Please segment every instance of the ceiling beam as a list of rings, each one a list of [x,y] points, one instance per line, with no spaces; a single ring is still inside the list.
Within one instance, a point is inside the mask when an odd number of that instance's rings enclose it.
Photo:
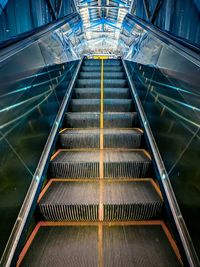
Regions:
[[[154,23],[157,16],[162,5],[163,1],[164,0],[157,0],[157,2],[155,6],[154,11],[152,13],[150,20],[151,23]]]
[[[56,13],[57,19],[59,17],[61,9],[62,4],[62,0],[57,0]]]
[[[77,5],[79,9],[89,8],[90,9],[98,9],[107,8],[122,9],[127,9],[128,11],[129,7],[130,6],[119,6],[107,5],[103,5],[97,6],[99,5],[94,6],[84,5]]]
[[[46,3],[50,14],[53,20],[56,20],[56,13],[54,9],[50,0],[46,0]]]
[[[129,12],[130,14],[134,14],[136,7],[136,0],[132,0],[129,8]]]
[[[148,0],[143,0],[144,10],[145,8],[145,13],[147,17],[148,21],[150,21],[151,14],[150,14]]]

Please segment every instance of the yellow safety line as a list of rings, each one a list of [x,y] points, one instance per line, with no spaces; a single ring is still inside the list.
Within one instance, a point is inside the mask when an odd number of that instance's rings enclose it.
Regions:
[[[103,179],[104,175],[103,174],[103,150],[104,146],[103,141],[103,137],[104,119],[104,87],[104,71],[103,58],[101,61],[101,79],[100,98],[101,105],[100,106],[100,179]]]
[[[103,129],[104,127],[104,119],[103,115],[104,109],[104,67],[103,58],[101,61],[101,90],[100,88],[101,92],[101,104],[100,111],[101,115],[100,120],[100,128]]]
[[[103,265],[103,226],[104,225],[100,224],[98,226],[98,267],[102,267]]]
[[[104,135],[103,131],[104,125],[104,88],[104,73],[103,58],[101,61],[101,86],[100,90],[101,94],[100,99],[101,104],[100,107],[100,167],[100,188],[99,207],[99,220],[102,221],[103,221],[103,181],[104,175],[103,156],[103,152],[104,144],[103,139]]]

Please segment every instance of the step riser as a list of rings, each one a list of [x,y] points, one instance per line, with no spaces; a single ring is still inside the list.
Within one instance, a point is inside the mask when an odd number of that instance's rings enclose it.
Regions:
[[[83,134],[63,135],[61,134],[60,138],[62,147],[65,148],[69,149],[88,148],[100,148],[100,135],[98,134],[88,135],[90,134]],[[130,134],[119,135],[115,134],[117,135],[104,135],[103,141],[104,145],[104,148],[122,148],[133,149],[138,148],[140,147],[141,139],[141,135],[137,134],[138,135]]]
[[[101,66],[84,66],[81,68],[81,72],[100,72],[101,70]],[[104,66],[104,73],[109,72],[121,72],[123,71],[123,67],[119,66]]]
[[[96,88],[100,88],[101,84],[101,83],[100,79],[96,79],[92,80],[88,79],[79,79],[77,82],[76,87],[81,88],[88,88],[92,87]],[[121,87],[126,87],[126,89],[128,85],[126,80],[116,79],[114,80],[104,80],[104,88],[112,88],[116,87],[120,88]]]
[[[110,162],[108,163],[104,163],[104,177],[109,178],[120,178],[118,177],[127,178],[135,177],[136,178],[145,177],[147,172],[149,168],[150,163],[148,162],[139,163],[137,162],[126,162],[128,163],[122,162],[113,162],[115,163]]]
[[[64,220],[73,221],[96,221],[98,220],[99,212],[99,205],[86,205],[82,204],[84,205],[55,205],[57,206],[49,205],[39,205],[41,214],[42,214],[45,220],[50,221],[66,221]]]
[[[50,175],[51,177],[62,178],[99,178],[100,176],[100,166],[98,162],[87,162],[73,163],[51,162],[50,165]],[[150,165],[150,162],[117,162],[111,163],[113,162],[105,163],[105,161],[103,165],[104,167],[104,178],[136,178],[145,177]]]
[[[96,78],[100,79],[101,77],[101,72],[95,72],[97,73],[93,72],[92,73],[86,72],[80,72],[80,76],[78,76],[82,79],[96,79]],[[109,72],[103,74],[105,80],[106,79],[123,79],[125,78],[125,74],[122,72],[114,73],[116,72],[112,72],[108,73]]]
[[[100,99],[101,97],[100,89],[94,89],[90,91],[84,91],[84,89],[75,90],[73,96],[73,98],[78,99]],[[128,99],[130,98],[130,94],[128,89],[126,90],[127,89],[116,91],[118,90],[107,91],[105,88],[104,90],[104,99]]]
[[[144,203],[132,204],[123,204],[125,205],[113,204],[109,205],[109,204],[104,206],[104,221],[116,221],[125,220],[123,221],[130,220],[145,220],[158,219],[161,213],[162,209],[162,203],[156,202],[157,203],[142,204]]]
[[[82,116],[76,116],[67,114],[65,117],[65,127],[68,128],[96,128],[100,127],[100,115],[98,114],[99,115],[94,114],[93,116],[87,117],[82,114]],[[114,116],[110,114],[104,114],[104,128],[131,128],[136,126],[137,124],[137,115],[138,114],[134,113],[132,115],[128,116],[129,115],[121,116]]]
[[[92,60],[88,61],[85,61],[83,62],[83,66],[101,66],[102,63],[101,60],[91,61]],[[121,66],[121,61],[111,61],[113,62],[109,61],[105,61],[105,59],[103,62],[104,66]]]
[[[130,204],[109,204],[103,205],[103,221],[112,221],[145,220],[158,219],[162,211],[162,202],[156,202],[154,203],[150,203],[144,204],[146,203]],[[99,205],[94,204],[94,205],[67,205],[62,204],[62,205],[57,204],[56,206],[51,204],[47,205],[43,205],[39,204],[40,211],[44,219],[48,221],[99,221]]]
[[[99,178],[99,172],[100,174],[99,168],[99,164],[98,162],[86,163],[83,162],[79,163],[55,163],[51,162],[50,165],[50,177],[63,178]]]
[[[101,107],[100,101],[92,101],[91,99],[91,103],[84,104],[84,101],[82,101],[78,103],[77,102],[72,100],[70,106],[69,111],[72,112],[99,112]],[[111,101],[104,100],[104,111],[107,112],[131,112],[133,109],[132,101],[130,100],[124,101],[120,101],[119,104],[116,100],[116,103],[111,103]]]

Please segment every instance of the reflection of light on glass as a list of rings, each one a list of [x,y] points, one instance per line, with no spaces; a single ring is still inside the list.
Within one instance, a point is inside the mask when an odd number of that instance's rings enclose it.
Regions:
[[[0,129],[2,129],[7,126],[12,124],[12,123],[17,121],[25,116],[34,110],[38,107],[45,101],[46,101],[53,92],[55,93],[53,85],[49,90],[47,90],[41,94],[20,102],[16,104],[9,106],[1,110],[0,111],[1,112],[7,111],[17,107],[22,106],[25,104],[30,103],[42,97],[44,97],[42,101],[37,104],[32,108],[26,112],[14,119],[0,126]],[[55,76],[54,78],[47,81],[36,84],[34,86],[30,86],[30,88],[31,88],[48,83],[51,81],[58,79]],[[67,73],[65,72],[64,74],[59,76],[60,78],[62,75],[62,78],[59,84],[63,81]],[[5,95],[16,93],[19,89],[17,90],[16,90]],[[27,87],[23,88],[20,89],[21,90],[27,90]],[[44,95],[49,94],[46,96]],[[3,97],[2,95],[1,97]]]
[[[25,168],[31,175],[32,177],[33,175],[33,174],[29,167],[27,165],[22,158],[15,149],[12,145],[7,139],[4,134],[0,131],[0,134],[5,141],[13,152],[17,157],[22,164]]]
[[[161,100],[157,98],[157,103],[158,103],[162,106],[166,108],[169,112],[173,113],[176,117],[178,117],[187,122],[199,128],[200,128],[200,124],[196,123],[196,122],[191,120],[186,117],[181,115],[181,114],[177,112],[173,109],[166,105],[167,104],[161,101]],[[155,95],[151,92],[152,97],[155,99],[156,97],[156,95]],[[171,99],[171,102],[173,102],[172,100],[174,99]]]
[[[37,108],[44,102],[47,100],[52,93],[52,90],[51,93],[46,96],[43,100],[38,103],[29,110],[16,118],[10,121],[5,123],[6,124],[0,125],[0,129],[2,129],[7,126],[12,124],[13,123],[24,117],[33,111]]]
[[[5,137],[15,129],[20,123],[20,121],[16,123],[5,132],[4,133],[4,137],[2,137],[0,139],[1,142],[3,138]]]
[[[0,96],[0,98],[1,98],[14,94],[24,91],[34,88],[39,86],[44,85],[52,81],[55,81],[57,77],[50,79],[49,80],[38,83],[31,85],[21,88],[18,89],[8,93]],[[64,75],[63,73],[62,77]],[[60,75],[59,77],[61,77]]]
[[[178,87],[163,83],[155,81],[156,80],[152,80],[148,78],[144,78],[150,81],[152,83],[165,87],[175,90],[179,91],[184,92],[191,95],[199,96],[199,95],[189,91],[190,90],[183,89]]]
[[[48,90],[44,92],[43,93],[27,99],[27,100],[22,101],[18,103],[12,105],[0,110],[0,114],[1,113],[5,111],[8,111],[15,108],[30,102],[37,100],[37,99],[42,97],[43,96],[47,93],[53,90],[50,90],[52,89]]]
[[[37,83],[27,86],[17,89],[11,92],[7,93],[3,95],[0,95],[0,99],[1,98],[14,94],[24,91],[34,88],[39,86],[44,85],[51,82],[56,80],[58,77],[62,79],[60,82],[61,83],[66,75],[67,75],[67,73],[71,71],[73,67],[72,65],[67,71],[64,72],[66,73],[61,74],[61,72],[59,76],[53,78],[49,78],[48,80],[38,83]],[[42,73],[45,74],[46,74],[46,72]],[[26,78],[32,77],[30,76]]]
[[[193,110],[194,111],[200,111],[200,109],[196,107],[189,104],[187,104],[183,102],[170,98],[171,101],[174,102],[175,102],[181,105]],[[168,98],[169,100],[169,98],[165,96],[161,96],[164,98]]]

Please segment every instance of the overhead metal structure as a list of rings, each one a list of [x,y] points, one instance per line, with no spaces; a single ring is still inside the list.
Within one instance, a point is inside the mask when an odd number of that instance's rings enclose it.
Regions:
[[[117,50],[119,37],[120,35],[121,27],[124,17],[129,10],[131,5],[131,0],[75,0],[78,9],[81,15],[83,22],[84,34],[84,38],[87,44],[87,50],[99,52],[104,48],[104,52],[108,52],[110,53]],[[98,49],[96,45],[96,44],[98,44]]]

